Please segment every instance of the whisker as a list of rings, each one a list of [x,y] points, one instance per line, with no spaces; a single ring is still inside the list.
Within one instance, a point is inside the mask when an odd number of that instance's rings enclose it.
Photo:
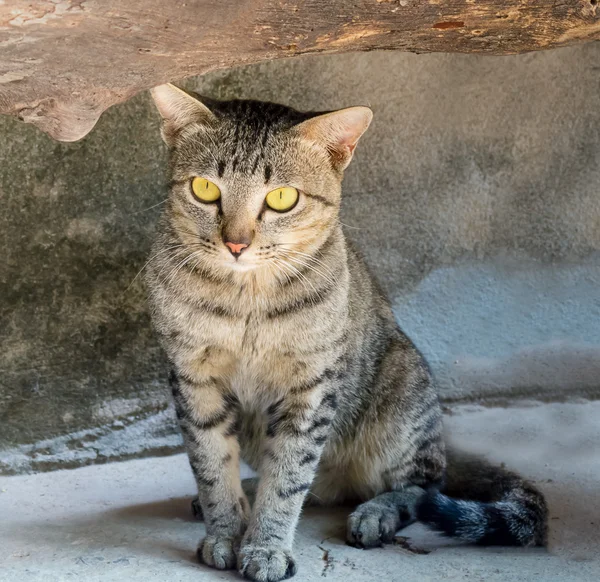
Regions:
[[[294,278],[290,278],[290,283],[292,283],[293,279],[297,279],[301,283],[305,289],[307,293],[311,293],[305,282],[298,275],[300,274],[299,271],[292,266],[288,264],[282,259],[281,259],[275,257],[271,260],[280,266],[280,267],[285,269],[286,274],[290,272]]]
[[[317,256],[312,255],[292,249],[282,249],[282,253],[292,253],[306,258],[311,261],[316,263],[322,267],[331,277],[335,277],[335,273],[331,271],[327,264],[326,264],[321,260],[316,257]]]
[[[163,204],[168,201],[168,198],[167,198],[154,205],[144,209],[139,210],[129,214],[129,216],[131,216],[148,211],[157,207]]]
[[[195,238],[200,241],[205,242],[201,236],[196,232],[186,230],[178,227],[176,230],[177,233],[182,233],[187,234]]]
[[[177,249],[172,258],[173,259],[177,259],[183,253],[195,248],[199,247],[205,250],[211,250],[205,248],[199,243],[194,243],[190,244],[181,245],[185,248],[181,249]],[[171,263],[167,262],[160,270],[156,276],[160,278],[163,272],[167,268],[172,267]],[[163,283],[167,282],[168,279],[166,277],[162,279]],[[195,252],[192,250],[187,256],[190,256]]]
[[[279,267],[277,265],[274,261],[269,261],[266,263],[268,270],[269,268],[270,271],[273,266],[275,268],[277,273],[281,273],[286,279],[289,285],[290,284],[292,283],[292,280],[288,274]]]
[[[288,273],[278,266],[276,261],[277,261],[276,257],[271,257],[272,260],[267,262],[267,265],[272,265],[276,267],[278,271],[284,275],[286,279],[289,284],[292,284],[293,280]]]
[[[306,262],[299,259],[287,256],[288,260],[289,260],[308,269],[321,276],[322,278],[333,286],[336,284],[333,279],[324,273],[320,270]]]
[[[190,279],[191,277],[201,264],[202,262],[203,257],[198,251],[194,251],[193,255],[196,255],[196,260],[189,271],[186,281],[186,285],[189,285]]]
[[[155,259],[160,255],[172,250],[175,248],[187,246],[183,244],[178,244],[171,246],[156,253],[147,260],[146,262],[138,272],[125,291],[126,293],[130,289],[133,284],[146,267],[150,264],[151,261]]]
[[[321,260],[314,254],[310,254],[296,250],[297,249],[282,248],[281,252],[289,253],[293,253],[301,256],[306,258],[319,264],[333,277],[335,277],[335,273]],[[294,243],[280,243],[274,246],[282,246]],[[320,249],[317,253],[321,253]]]
[[[278,259],[289,268],[292,269],[292,272],[295,273],[296,277],[300,278],[301,282],[305,281],[313,290],[315,294],[319,294],[317,290],[309,279],[298,269],[283,259]],[[305,289],[310,293],[310,292],[305,285]]]
[[[363,230],[363,228],[349,225],[342,222],[338,219],[338,223],[342,226],[346,227],[347,228],[358,230]]]
[[[170,285],[175,279],[177,275],[186,264],[195,257],[195,252],[191,252],[188,256],[183,259],[171,272],[167,279],[166,277],[164,281],[165,285]]]
[[[182,256],[186,257],[190,256],[188,245],[184,245],[184,248],[176,250],[170,258],[170,259],[177,260]],[[163,278],[161,278],[162,273],[167,269],[172,269],[172,262],[166,261],[159,270],[157,274],[157,278],[161,279],[163,283],[166,280]]]

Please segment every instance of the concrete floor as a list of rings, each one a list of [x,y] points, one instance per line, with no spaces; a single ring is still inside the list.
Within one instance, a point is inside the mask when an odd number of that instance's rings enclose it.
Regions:
[[[455,407],[447,417],[447,426],[454,441],[461,446],[481,452],[526,474],[546,493],[551,511],[550,549],[479,548],[455,545],[415,524],[401,533],[410,540],[381,550],[360,551],[343,545],[344,522],[347,509],[307,509],[299,527],[296,544],[300,581],[334,580],[369,581],[377,579],[407,582],[459,580],[480,581],[590,581],[600,579],[600,401],[557,404],[534,404],[508,408]],[[0,478],[0,578],[1,582],[126,581],[203,581],[240,579],[236,573],[211,571],[195,562],[194,549],[205,527],[193,520],[188,506],[195,487],[184,455],[177,455],[37,474]]]

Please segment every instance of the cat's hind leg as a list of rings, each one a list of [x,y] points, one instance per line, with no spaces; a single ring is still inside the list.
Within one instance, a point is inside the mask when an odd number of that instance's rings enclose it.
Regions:
[[[404,487],[394,491],[383,493],[360,505],[356,509],[348,518],[347,525],[347,543],[352,546],[360,548],[366,548],[379,547],[386,543],[391,543],[397,531],[407,526],[416,520],[416,508],[418,503],[425,494],[425,490],[418,486],[408,484]]]

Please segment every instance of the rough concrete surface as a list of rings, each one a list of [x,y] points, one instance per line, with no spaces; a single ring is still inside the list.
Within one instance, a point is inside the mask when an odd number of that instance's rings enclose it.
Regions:
[[[600,42],[566,49],[511,57],[479,57],[460,55],[419,55],[385,52],[299,58],[216,73],[186,81],[186,86],[219,98],[247,97],[274,100],[307,109],[327,109],[369,103],[375,112],[374,124],[362,140],[346,178],[342,220],[391,297],[400,322],[431,361],[445,400],[499,402],[523,397],[550,400],[600,396],[599,369],[600,251]],[[17,457],[22,470],[53,468],[57,457],[68,466],[153,451],[166,452],[177,446],[166,386],[166,366],[150,328],[141,281],[134,278],[144,264],[165,192],[165,150],[159,139],[158,118],[146,94],[110,109],[87,139],[75,144],[58,144],[33,128],[0,116],[0,245],[0,472],[14,472]],[[129,429],[127,441],[109,436],[114,429]],[[160,426],[153,421],[159,414],[170,419]]]
[[[550,510],[550,544],[548,549],[484,548],[457,545],[415,525],[402,531],[397,545],[366,551],[345,547],[342,534],[349,508],[307,509],[300,522],[296,543],[299,572],[294,580],[314,582],[321,580],[413,582],[467,581],[472,582],[591,582],[600,578],[600,498],[598,486],[600,479],[600,402],[533,405],[517,408],[482,408],[471,405],[455,407],[445,423],[456,444],[514,468],[535,481],[547,497]],[[237,574],[216,572],[196,563],[193,552],[205,528],[191,517],[190,500],[194,493],[194,483],[184,454],[24,476],[0,477],[0,581],[5,582],[55,582],[74,581],[97,582],[149,580],[189,581],[238,580]]]

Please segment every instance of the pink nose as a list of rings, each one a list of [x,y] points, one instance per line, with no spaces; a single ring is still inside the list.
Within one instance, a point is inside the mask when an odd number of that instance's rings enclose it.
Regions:
[[[242,243],[225,242],[225,244],[230,250],[232,254],[237,255],[242,254],[240,253],[250,245]]]

